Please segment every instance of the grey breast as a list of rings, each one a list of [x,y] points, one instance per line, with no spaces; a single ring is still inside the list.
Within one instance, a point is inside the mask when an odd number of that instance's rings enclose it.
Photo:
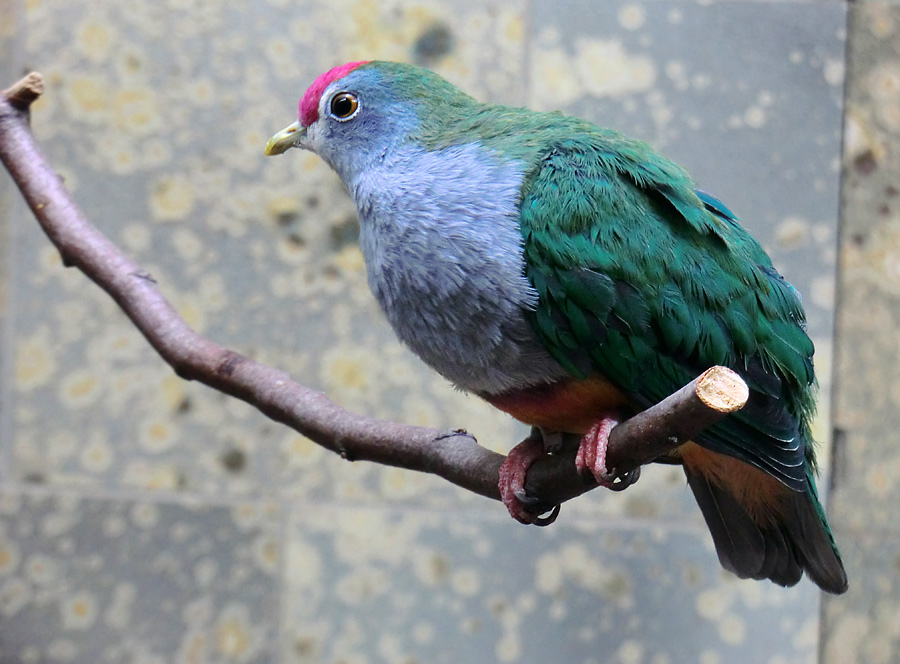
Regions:
[[[366,260],[369,285],[398,336],[424,361],[462,389],[490,394],[547,382],[564,375],[562,369],[541,346],[525,318],[525,311],[534,307],[538,296],[524,276],[523,240],[519,226],[518,204],[522,173],[515,163],[506,162],[476,143],[429,151],[410,146],[396,151],[359,175],[350,188],[361,217],[361,246]]]

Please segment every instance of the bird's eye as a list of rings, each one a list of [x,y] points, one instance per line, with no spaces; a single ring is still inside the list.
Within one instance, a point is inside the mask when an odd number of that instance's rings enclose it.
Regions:
[[[349,120],[355,116],[359,108],[359,103],[357,98],[354,94],[347,92],[342,92],[335,95],[332,99],[330,105],[331,115],[339,121],[344,121]]]

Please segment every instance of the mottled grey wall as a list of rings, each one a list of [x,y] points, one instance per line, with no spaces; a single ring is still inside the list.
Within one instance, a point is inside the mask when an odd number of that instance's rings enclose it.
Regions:
[[[827,662],[891,663],[900,661],[900,524],[895,514],[900,501],[900,377],[900,196],[900,14],[900,3],[860,3],[851,12],[845,123],[843,195],[839,276],[834,423],[837,443],[838,472],[831,502],[832,518],[852,580],[848,596],[825,602],[824,654]]]
[[[61,261],[23,207],[0,194],[0,607],[0,661],[373,663],[452,662],[791,663],[816,661],[821,646],[829,663],[895,661],[899,533],[890,516],[900,469],[889,446],[900,391],[894,388],[898,278],[896,135],[900,129],[899,12],[881,3],[854,6],[848,35],[845,2],[620,0],[599,3],[478,0],[417,2],[245,0],[0,0],[0,87],[27,67],[43,72],[49,90],[33,109],[33,129],[88,216],[150,271],[190,324],[212,339],[282,368],[357,412],[419,424],[464,427],[503,451],[516,442],[522,428],[429,373],[395,340],[367,291],[352,207],[337,180],[314,155],[260,156],[267,137],[290,121],[302,89],[322,70],[347,60],[376,58],[410,60],[431,66],[479,98],[571,112],[647,139],[689,168],[702,188],[724,199],[766,245],[779,267],[804,292],[823,388],[817,437],[829,441],[833,349],[837,343],[838,469],[832,511],[852,582],[847,597],[828,601],[821,630],[818,591],[805,580],[793,590],[736,580],[719,569],[711,542],[678,468],[653,468],[625,494],[594,493],[566,505],[558,524],[543,530],[514,524],[501,507],[425,475],[342,461],[246,407],[172,375],[106,297]],[[842,126],[846,123],[846,174],[837,340],[833,342]],[[842,105],[845,68],[850,98]]]

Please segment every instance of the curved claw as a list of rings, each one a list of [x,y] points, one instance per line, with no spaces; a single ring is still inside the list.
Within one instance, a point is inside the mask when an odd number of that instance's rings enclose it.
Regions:
[[[542,502],[539,498],[529,495],[528,495],[524,488],[513,491],[513,495],[519,504],[510,510],[511,515],[522,523],[543,527],[550,525],[556,521],[561,509],[561,505],[557,504],[552,507],[550,513],[546,516],[541,516],[534,511]]]
[[[529,507],[533,507],[537,505],[541,502],[539,498],[530,495],[525,491],[524,486],[513,491],[513,496],[524,506]]]
[[[555,505],[549,515],[545,517],[541,516],[536,518],[532,523],[536,526],[543,527],[548,526],[555,522],[559,514],[561,509],[561,505]]]
[[[628,488],[637,482],[640,476],[640,467],[619,475],[612,473],[608,487],[608,488],[614,491],[622,491]]]

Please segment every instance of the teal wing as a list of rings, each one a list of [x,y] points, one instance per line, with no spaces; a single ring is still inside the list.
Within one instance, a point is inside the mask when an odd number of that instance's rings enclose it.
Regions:
[[[814,461],[808,425],[814,406],[813,346],[805,330],[805,320],[798,293],[774,269],[764,251],[720,201],[697,190],[682,169],[653,152],[646,144],[601,130],[557,141],[526,177],[522,193],[522,224],[527,275],[539,294],[539,305],[530,313],[532,325],[551,354],[575,377],[598,371],[643,407],[655,404],[713,365],[726,365],[743,376],[751,390],[748,406],[705,431],[696,442],[714,451],[734,456],[767,472],[798,492],[807,491],[807,471]]]

